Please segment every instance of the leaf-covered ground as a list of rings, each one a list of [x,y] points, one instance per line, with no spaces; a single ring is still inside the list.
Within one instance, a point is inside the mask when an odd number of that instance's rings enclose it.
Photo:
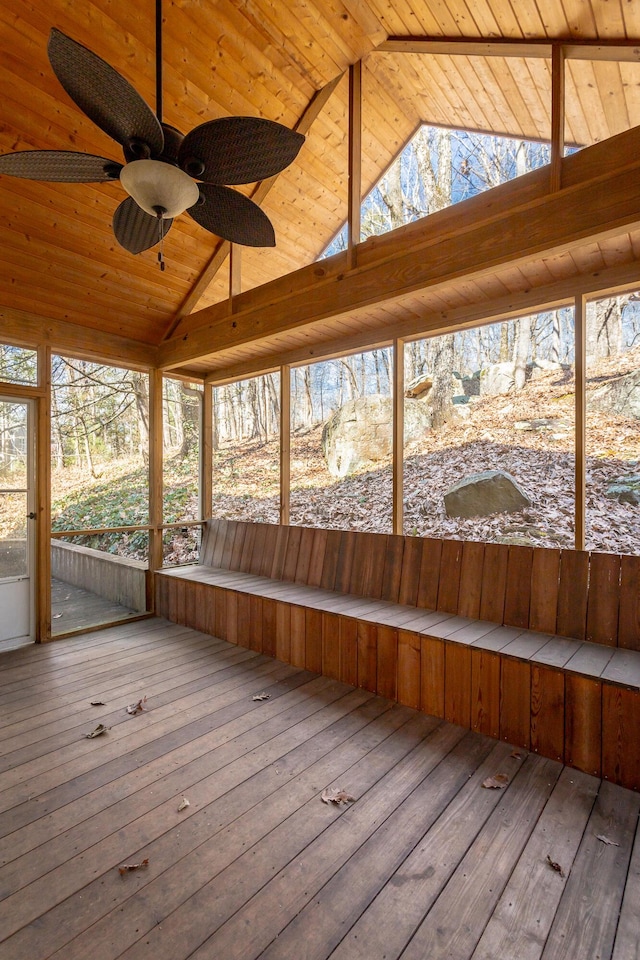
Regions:
[[[573,546],[574,514],[574,391],[570,374],[550,374],[530,383],[519,393],[483,398],[459,408],[457,417],[441,431],[434,431],[405,451],[404,490],[406,534],[556,546]],[[390,462],[338,481],[328,473],[321,450],[321,424],[304,434],[292,436],[291,522],[306,525],[388,532],[391,522],[392,476]],[[635,554],[640,548],[640,508],[606,498],[607,486],[622,476],[640,472],[640,426],[637,421],[601,414],[592,409],[587,417],[587,548]],[[248,520],[278,521],[277,440],[263,445],[248,442],[218,452],[214,504],[214,514]],[[469,475],[495,469],[509,472],[525,491],[533,505],[516,513],[464,519],[446,517],[442,496],[450,486]],[[640,365],[637,351],[610,361],[602,361],[592,373],[590,391],[610,378]],[[515,425],[530,420],[551,421],[538,430],[524,429]]]
[[[530,383],[519,393],[481,399],[457,409],[457,417],[441,431],[432,431],[404,452],[405,533],[491,541],[503,540],[552,546],[573,546],[574,489],[573,384],[570,374],[551,374]],[[392,476],[389,462],[338,481],[328,473],[321,450],[321,424],[307,432],[292,436],[291,522],[305,525],[387,532],[391,525]],[[611,417],[591,410],[587,418],[587,547],[603,551],[638,553],[640,546],[640,508],[606,498],[607,486],[623,475],[640,473],[640,423],[636,420]],[[112,461],[97,465],[94,478],[75,470],[53,471],[53,528],[60,530],[147,524],[147,470],[140,462]],[[257,521],[278,522],[279,488],[278,441],[266,443],[248,441],[219,449],[214,456],[214,515]],[[467,519],[447,518],[442,495],[453,484],[467,476],[491,469],[505,470],[516,479],[533,504],[517,513]],[[196,456],[165,462],[165,522],[198,518]],[[129,556],[146,556],[147,536],[143,532],[77,539],[82,543]],[[640,366],[640,349],[591,368],[590,391],[611,377]],[[178,532],[167,536],[165,555],[173,563],[194,558],[192,536]],[[550,421],[542,430],[517,429],[518,422],[543,419]],[[0,529],[6,529],[7,518],[0,517]]]

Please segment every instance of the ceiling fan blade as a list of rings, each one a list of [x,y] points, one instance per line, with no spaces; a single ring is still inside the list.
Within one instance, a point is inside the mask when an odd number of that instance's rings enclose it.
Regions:
[[[208,183],[199,185],[201,201],[187,211],[202,227],[222,238],[241,245],[260,247],[275,246],[275,236],[272,224],[267,216],[251,199],[227,187]]]
[[[218,184],[235,184],[252,183],[273,176],[288,166],[296,157],[304,141],[304,136],[278,123],[260,118],[244,117],[226,117],[203,123],[187,134],[182,143],[179,154],[179,165],[192,176],[206,182]]]
[[[56,76],[70,97],[85,114],[105,132],[124,147],[132,141],[147,145],[152,156],[162,154],[164,138],[160,123],[151,109],[132,86],[113,68],[96,54],[53,27],[50,33],[48,48],[49,60]]]
[[[137,254],[152,247],[160,241],[159,222],[157,218],[150,215],[141,209],[131,197],[127,197],[116,209],[113,220],[113,228],[116,239],[126,250],[133,254]],[[164,237],[172,225],[173,219],[165,219],[161,221]]]
[[[102,157],[78,152],[66,151],[42,150],[44,151],[23,151],[0,156],[0,173],[22,178],[36,180],[64,182],[102,182],[118,179],[122,165]]]

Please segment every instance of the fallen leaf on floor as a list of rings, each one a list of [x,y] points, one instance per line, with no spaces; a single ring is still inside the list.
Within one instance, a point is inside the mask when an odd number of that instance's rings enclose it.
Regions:
[[[92,700],[89,705],[95,706],[99,706],[106,705],[104,701],[100,700]]]
[[[182,797],[182,799],[178,807],[178,812],[180,812],[190,806],[190,802],[189,801],[186,797]]]
[[[489,789],[502,789],[509,783],[509,779],[507,775],[502,773],[499,773],[491,777],[486,778],[482,783],[482,787]]]
[[[126,873],[135,871],[142,868],[147,867],[150,859],[146,858],[138,863],[125,864],[119,867],[119,872],[121,876],[124,876]]]
[[[270,694],[266,693],[267,692],[263,692],[253,696],[252,699],[254,701],[261,701],[270,699]]]
[[[109,728],[104,725],[101,722],[94,730],[84,736],[87,738],[95,738],[107,732]]]
[[[620,846],[619,842],[614,841],[603,835],[596,835],[596,838],[605,844],[608,845]]]
[[[510,754],[510,758],[518,760],[522,759],[522,753],[518,751],[514,751]]]
[[[551,859],[550,855],[547,855],[547,861],[550,867],[556,872],[563,878],[566,876],[560,864],[556,862]]]
[[[145,706],[147,699],[146,695],[134,704],[128,705],[126,709],[128,714],[134,715],[145,710]]]
[[[321,796],[322,801],[328,804],[333,803],[338,805],[342,803],[354,802],[355,798],[339,788],[325,788]]]

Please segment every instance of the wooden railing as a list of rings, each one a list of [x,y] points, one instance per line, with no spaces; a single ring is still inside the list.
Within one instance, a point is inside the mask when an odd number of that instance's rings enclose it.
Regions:
[[[51,571],[54,578],[89,591],[132,610],[143,613],[147,610],[146,589],[147,563],[143,561],[121,557],[79,545],[55,539],[51,541]]]

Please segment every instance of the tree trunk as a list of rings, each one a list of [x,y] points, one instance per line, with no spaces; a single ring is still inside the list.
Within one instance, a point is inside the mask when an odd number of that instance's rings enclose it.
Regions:
[[[514,364],[514,384],[516,390],[520,390],[524,387],[526,380],[526,366],[529,353],[531,337],[531,317],[522,317],[517,322],[514,354],[513,358]]]
[[[451,417],[451,406],[452,382],[454,362],[454,334],[442,335],[434,340],[433,371],[433,385],[429,395],[430,404],[432,412],[432,425],[433,429],[440,429]]]
[[[139,373],[132,374],[132,387],[134,395],[137,414],[139,437],[140,435],[140,447],[144,463],[148,464],[149,448],[149,410],[148,379],[146,375]]]

